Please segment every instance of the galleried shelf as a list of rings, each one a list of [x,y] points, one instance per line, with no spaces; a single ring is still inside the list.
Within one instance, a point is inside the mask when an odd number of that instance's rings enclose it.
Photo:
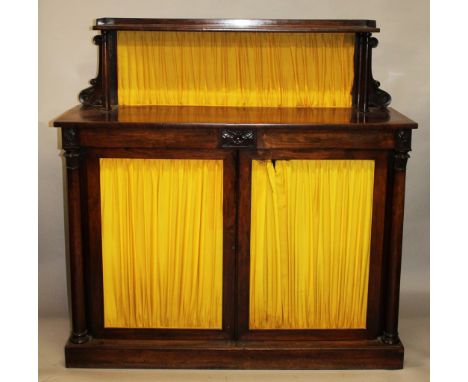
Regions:
[[[379,32],[374,20],[210,20],[105,18],[96,20],[94,41],[99,47],[98,76],[79,94],[80,104],[56,118],[54,125],[61,128],[67,176],[72,332],[65,349],[66,367],[318,369],[402,368],[404,350],[398,334],[399,288],[406,165],[415,123],[390,107],[391,97],[372,76],[372,49],[378,45],[373,33]]]

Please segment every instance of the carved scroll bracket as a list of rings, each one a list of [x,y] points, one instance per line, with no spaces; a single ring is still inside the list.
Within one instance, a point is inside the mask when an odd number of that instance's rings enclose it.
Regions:
[[[385,107],[389,106],[391,102],[391,98],[390,94],[379,88],[381,83],[373,78],[372,69],[372,65],[369,65],[369,70],[368,93],[368,105],[372,107]],[[372,53],[372,48],[378,47],[378,42],[377,38],[373,37],[368,37],[369,54],[370,62],[373,62],[371,57]]]
[[[406,171],[407,162],[410,157],[408,153],[411,149],[411,145],[412,131],[409,129],[401,129],[396,132],[395,141],[394,164],[394,169],[400,171]]]
[[[89,82],[91,86],[83,90],[79,94],[79,99],[80,103],[84,106],[91,107],[104,107],[104,94],[102,80],[102,68],[103,64],[102,60],[103,40],[103,35],[105,39],[105,34],[94,36],[93,41],[99,48],[99,56],[98,73],[96,78],[90,80]]]
[[[256,147],[256,143],[257,137],[256,131],[252,129],[244,129],[230,128],[228,129],[222,129],[220,135],[220,143],[221,147]]]

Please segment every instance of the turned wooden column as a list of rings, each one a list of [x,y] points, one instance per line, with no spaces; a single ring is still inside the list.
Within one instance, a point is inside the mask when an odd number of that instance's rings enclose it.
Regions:
[[[84,270],[83,259],[81,215],[80,157],[81,153],[78,143],[78,131],[74,128],[62,128],[62,143],[65,150],[64,156],[66,161],[67,177],[68,222],[69,228],[69,254],[70,276],[72,318],[72,332],[70,338],[71,343],[79,344],[87,342],[89,339],[86,320]]]
[[[109,79],[110,77],[109,52],[110,45],[109,42],[109,32],[103,30],[101,35],[102,39],[102,43],[100,51],[101,57],[102,74],[102,78],[103,108],[106,110],[111,110],[110,95],[110,83]]]
[[[397,132],[395,137],[396,141],[394,153],[394,159],[393,164],[394,168],[392,198],[391,220],[390,247],[388,262],[386,309],[385,324],[382,339],[385,343],[394,344],[399,342],[398,331],[399,300],[400,290],[400,282],[402,251],[404,208],[406,171],[407,160],[410,158],[408,153],[411,149],[411,129],[402,129]]]
[[[368,97],[367,90],[368,92],[369,60],[369,39],[372,33],[356,33],[355,56],[355,71],[354,98],[353,105],[361,112],[368,112]]]

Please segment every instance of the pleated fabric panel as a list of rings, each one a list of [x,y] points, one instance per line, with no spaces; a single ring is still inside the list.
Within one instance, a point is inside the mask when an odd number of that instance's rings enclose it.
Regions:
[[[354,53],[355,35],[350,33],[282,33],[242,32],[149,32],[119,31],[117,36],[118,98],[119,105],[178,105],[211,106],[306,107],[352,107],[351,93],[354,76]]]
[[[374,172],[374,160],[276,160],[275,167],[271,161],[252,161],[252,184],[250,278],[250,329],[340,329],[365,328],[367,306]]]
[[[218,160],[115,159],[100,158],[100,169],[104,311],[104,326],[114,328],[175,328],[220,329],[222,325],[222,263],[223,219],[223,162]]]

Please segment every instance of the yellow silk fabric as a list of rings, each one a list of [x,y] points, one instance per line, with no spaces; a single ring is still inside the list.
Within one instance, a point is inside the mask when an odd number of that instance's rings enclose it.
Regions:
[[[120,105],[168,105],[290,107],[352,107],[351,93],[354,76],[354,33],[280,33],[242,32],[151,32],[119,31],[117,43],[118,89],[118,101]]]
[[[100,158],[100,174],[104,308],[104,327],[125,328],[181,328],[220,329],[222,325],[223,177],[223,162],[218,160],[106,159]]]
[[[372,211],[374,167],[374,160],[278,160],[274,167],[271,161],[253,161],[252,172],[250,303],[250,329],[329,329],[366,328],[366,318]]]

